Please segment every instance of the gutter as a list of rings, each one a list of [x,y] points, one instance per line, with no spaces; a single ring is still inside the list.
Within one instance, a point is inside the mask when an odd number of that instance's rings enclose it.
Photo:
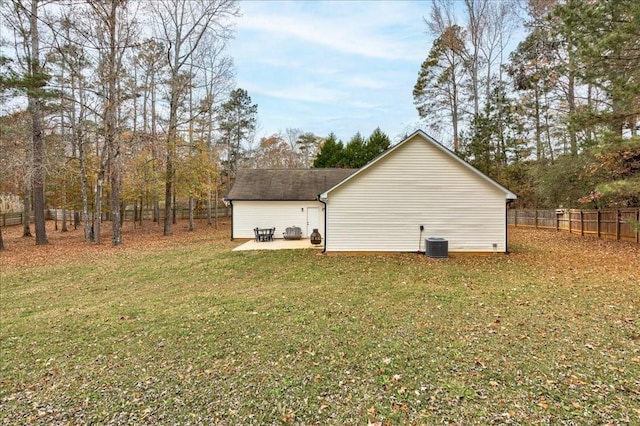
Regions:
[[[317,197],[318,201],[322,203],[324,206],[324,212],[325,212],[323,216],[324,218],[324,230],[325,232],[324,241],[322,253],[325,254],[327,250],[327,244],[326,246],[327,236],[327,203],[320,198],[320,196]]]
[[[510,253],[508,243],[509,240],[508,235],[508,213],[509,205],[515,200],[511,199],[508,199],[506,204],[505,207],[505,254],[509,254]]]
[[[231,241],[234,241],[233,228],[234,230],[233,223],[233,216],[234,218],[233,211],[233,201],[231,200],[229,200],[229,205],[231,208]]]

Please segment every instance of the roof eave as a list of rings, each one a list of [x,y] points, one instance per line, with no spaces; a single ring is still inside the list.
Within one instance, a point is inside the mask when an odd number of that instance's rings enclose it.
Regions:
[[[261,201],[259,202],[268,201],[288,201],[292,202],[303,201],[305,202],[310,201],[317,201],[317,197],[315,198],[293,199],[266,199],[244,198],[235,198],[233,199],[227,198],[228,200],[233,202],[242,201]]]

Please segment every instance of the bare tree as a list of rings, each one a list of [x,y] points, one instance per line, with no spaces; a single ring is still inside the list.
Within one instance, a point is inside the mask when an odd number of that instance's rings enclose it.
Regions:
[[[123,75],[123,61],[127,50],[131,48],[131,44],[135,34],[135,24],[131,19],[127,6],[127,0],[111,0],[104,2],[91,2],[92,13],[95,18],[96,35],[101,57],[99,69],[104,82],[103,112],[104,134],[106,149],[107,170],[109,174],[110,188],[110,205],[112,225],[112,245],[117,246],[122,245],[121,199],[122,149],[120,135],[118,130],[119,122],[118,112],[122,101],[119,84]]]
[[[72,32],[71,19],[66,10],[61,17],[60,22],[65,31],[64,36],[65,40],[63,44],[58,44],[57,49],[61,59],[69,69],[69,90],[67,95],[69,99],[68,121],[71,132],[71,158],[78,158],[80,173],[80,182],[82,210],[82,219],[84,231],[84,238],[86,242],[92,241],[91,228],[91,223],[88,204],[87,172],[86,161],[87,141],[85,129],[85,122],[87,115],[88,104],[85,71],[90,65],[79,39],[76,34]]]
[[[309,168],[313,162],[318,152],[318,149],[322,142],[322,138],[317,136],[311,132],[307,132],[300,135],[297,140],[296,143],[298,149],[301,153],[303,158],[303,165],[305,168]]]
[[[303,133],[304,133],[302,129],[298,128],[286,128],[284,133],[284,137],[289,146],[292,151],[295,151],[298,147],[297,142]]]
[[[232,59],[224,54],[226,47],[226,40],[219,39],[206,44],[204,51],[203,81],[205,88],[205,95],[201,102],[201,109],[204,113],[201,119],[202,124],[201,129],[201,138],[206,141],[210,154],[214,152],[215,143],[213,137],[215,126],[215,113],[217,105],[219,105],[223,93],[227,93],[231,90],[234,76]],[[215,182],[208,181],[207,204],[207,224],[212,225],[212,204],[215,205],[215,227],[218,228],[218,206],[219,176],[216,171],[214,178]],[[212,200],[212,187],[214,192],[215,200]]]
[[[165,204],[164,235],[171,235],[171,225],[172,197],[174,193],[174,163],[176,152],[178,133],[180,105],[185,99],[188,89],[187,83],[189,79],[185,78],[185,72],[194,60],[196,51],[202,41],[207,40],[207,36],[225,39],[230,36],[231,18],[238,15],[239,10],[235,0],[213,0],[205,2],[197,2],[186,0],[159,0],[149,3],[156,22],[155,30],[156,36],[168,46],[168,63],[169,73],[168,80],[169,114],[166,143]]]
[[[164,44],[154,39],[146,39],[138,49],[134,62],[134,66],[138,68],[141,74],[141,83],[139,89],[142,100],[142,132],[150,144],[152,160],[151,166],[154,173],[159,165],[161,154],[158,144],[158,99],[159,87],[165,76],[168,58]],[[151,202],[153,210],[153,222],[159,222],[159,194],[154,185]]]

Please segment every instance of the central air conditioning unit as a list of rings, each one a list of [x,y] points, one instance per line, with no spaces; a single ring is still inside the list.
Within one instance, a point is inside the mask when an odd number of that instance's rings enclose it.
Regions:
[[[426,255],[431,258],[448,258],[448,242],[446,239],[439,237],[428,237],[425,241]]]

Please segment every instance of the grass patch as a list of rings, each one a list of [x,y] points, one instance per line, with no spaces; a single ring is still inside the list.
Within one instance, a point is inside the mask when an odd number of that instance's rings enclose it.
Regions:
[[[359,257],[320,256],[313,250],[249,252],[230,252],[231,243],[202,237],[187,245],[114,250],[72,262],[3,269],[0,273],[0,423],[140,423],[295,424],[434,423],[485,424],[525,423],[634,424],[640,423],[640,252],[632,245],[597,242],[559,234],[514,231],[511,256],[461,257],[438,262],[415,254]]]

